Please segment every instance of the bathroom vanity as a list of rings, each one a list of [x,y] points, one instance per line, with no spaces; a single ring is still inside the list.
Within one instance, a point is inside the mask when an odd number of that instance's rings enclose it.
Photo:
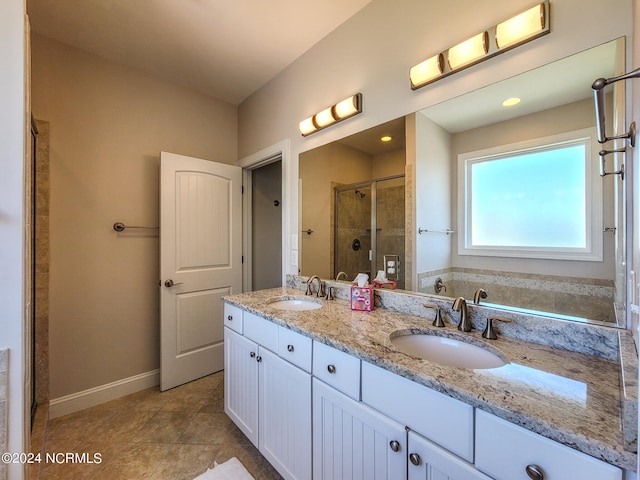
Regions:
[[[304,291],[290,286],[225,297],[225,412],[286,479],[418,479],[447,478],[451,479],[624,480],[625,470],[636,471],[636,454],[625,450],[622,423],[619,361],[504,336],[492,341],[481,338],[482,319],[476,313],[474,330],[468,334],[456,331],[457,314],[444,311],[445,328],[432,327],[433,311],[425,308],[409,313],[381,307],[371,312],[352,311],[346,298],[348,288],[337,285],[337,300],[323,300],[304,296]],[[400,352],[391,340],[396,336],[417,334],[454,338],[480,346],[505,361],[504,366],[492,368],[462,368],[434,362]],[[412,296],[411,302],[424,302],[426,297]]]

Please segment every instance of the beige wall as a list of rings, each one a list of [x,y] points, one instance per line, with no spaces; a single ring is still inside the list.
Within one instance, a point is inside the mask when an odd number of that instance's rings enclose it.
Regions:
[[[370,155],[355,149],[336,143],[306,153],[301,163],[300,178],[302,178],[302,204],[306,206],[303,210],[300,236],[301,256],[300,263],[302,275],[318,275],[324,278],[331,278],[333,269],[331,248],[333,244],[331,218],[333,203],[333,187],[335,183],[348,184],[371,179],[372,171],[372,160]],[[311,235],[301,232],[308,229],[314,230]]]
[[[405,148],[400,149],[372,156],[372,179],[376,179],[405,174],[406,157]]]
[[[50,122],[50,231],[50,398],[53,399],[157,369],[159,365],[158,233],[129,231],[119,234],[112,229],[113,222],[120,221],[132,225],[158,226],[158,180],[159,152],[163,150],[226,163],[237,162],[236,107],[36,35],[33,39],[33,110],[36,117]]]
[[[444,231],[448,229],[455,229],[452,216],[451,194],[452,190],[452,163],[442,160],[452,158],[451,145],[451,134],[421,113],[416,113],[415,118],[415,147],[416,187],[415,192],[417,229]],[[416,236],[416,268],[418,273],[451,267],[452,235],[434,232],[425,232]],[[417,285],[417,289],[422,289],[423,285]]]
[[[368,128],[553,61],[632,32],[630,4],[627,0],[572,0],[554,1],[552,7],[551,33],[530,43],[416,91],[410,91],[408,79],[408,67],[531,5],[530,0],[462,0],[454,2],[427,2],[420,0],[405,0],[400,4],[394,0],[373,0],[370,4],[336,29],[258,91],[241,104],[239,110],[239,154],[246,156],[289,138],[291,164],[283,167],[290,172],[287,185],[289,198],[297,199],[297,158],[300,153]],[[298,121],[356,92],[363,92],[364,113],[304,138],[297,131]],[[286,236],[299,231],[297,205],[291,201],[285,224]],[[298,267],[290,263],[290,255],[286,255],[287,273],[295,273]]]

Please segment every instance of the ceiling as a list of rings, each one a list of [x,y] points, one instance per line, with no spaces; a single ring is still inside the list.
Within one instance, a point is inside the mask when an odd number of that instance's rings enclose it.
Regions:
[[[289,65],[317,42],[365,6],[372,0],[78,0],[27,0],[27,8],[33,32],[114,61],[149,73],[235,105],[239,104]]]

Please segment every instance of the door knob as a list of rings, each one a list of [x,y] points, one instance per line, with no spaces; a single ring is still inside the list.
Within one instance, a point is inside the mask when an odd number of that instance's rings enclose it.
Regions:
[[[169,288],[174,286],[177,285],[183,284],[183,282],[174,283],[172,279],[169,279],[164,282],[165,287],[167,287]]]

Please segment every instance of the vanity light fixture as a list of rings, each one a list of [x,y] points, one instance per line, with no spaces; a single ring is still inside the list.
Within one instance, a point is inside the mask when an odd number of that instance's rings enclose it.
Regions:
[[[544,29],[546,20],[546,6],[543,2],[524,12],[509,19],[497,25],[495,35],[497,47],[501,49],[517,45],[537,36]]]
[[[362,112],[362,93],[357,93],[332,106],[325,109],[299,123],[299,129],[303,137],[307,136],[329,126]]]
[[[449,75],[537,38],[550,32],[549,23],[549,0],[545,0],[528,9],[473,36],[463,42],[449,48],[410,68],[409,76],[412,90],[415,90]]]
[[[488,34],[486,31],[472,37],[467,40],[456,45],[448,49],[447,55],[447,60],[451,70],[457,70],[466,65],[474,64],[487,54],[489,45]]]

